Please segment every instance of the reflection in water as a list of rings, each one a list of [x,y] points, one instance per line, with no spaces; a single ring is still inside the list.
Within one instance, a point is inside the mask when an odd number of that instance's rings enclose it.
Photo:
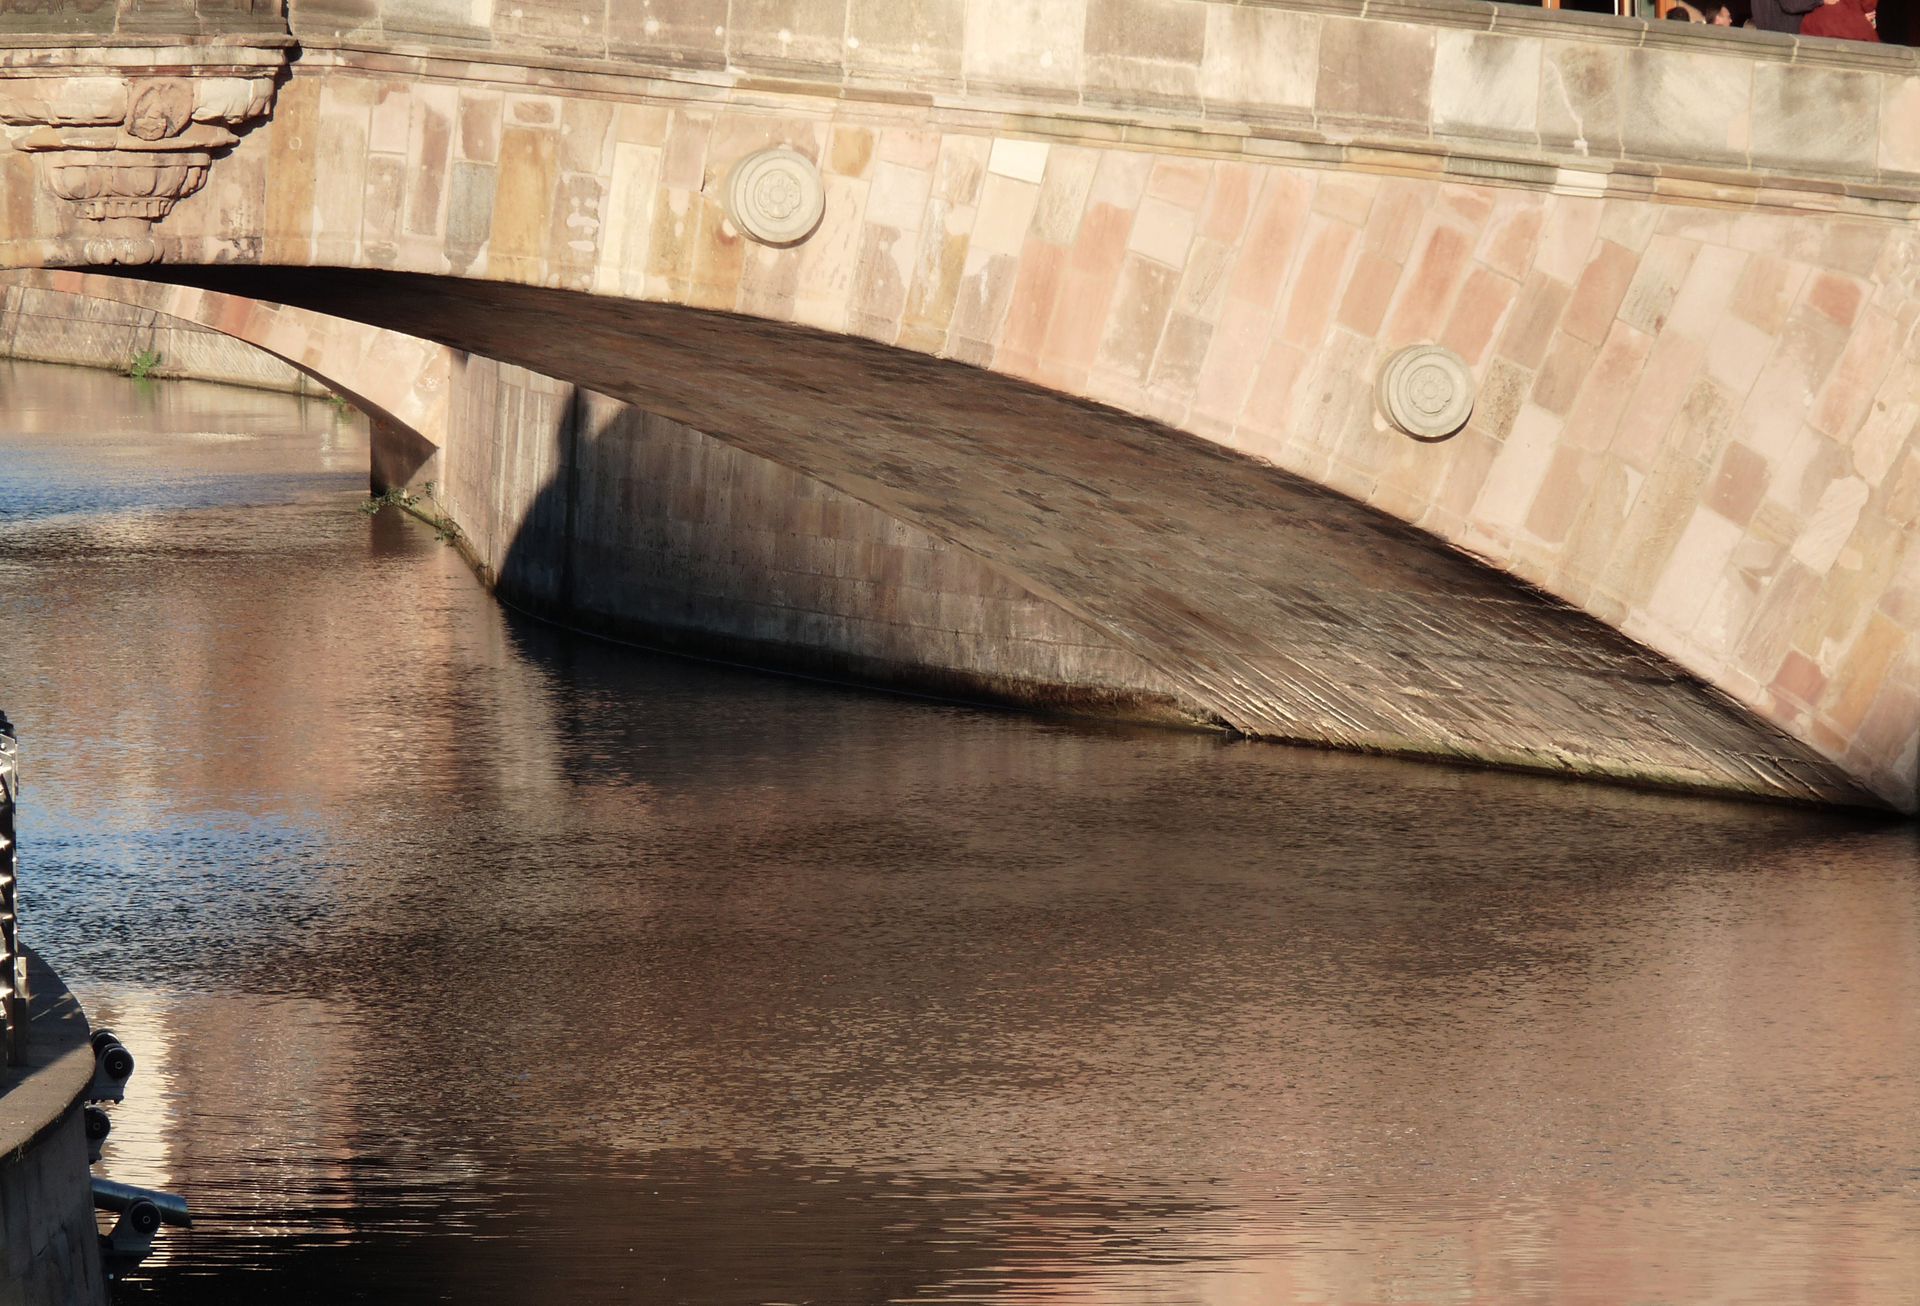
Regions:
[[[322,404],[18,365],[0,372],[0,692],[29,748],[29,929],[101,1020],[125,1034],[142,1063],[108,1149],[107,1174],[186,1191],[201,1218],[122,1292],[136,1302],[956,1301],[1051,1303],[1910,1301],[1920,1287],[1920,861],[1910,829],[1805,813],[970,711],[658,659],[528,626],[499,611],[431,533],[391,514],[360,516],[365,438]]]

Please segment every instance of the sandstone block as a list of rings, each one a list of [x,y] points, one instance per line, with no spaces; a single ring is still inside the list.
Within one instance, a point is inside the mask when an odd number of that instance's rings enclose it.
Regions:
[[[1087,0],[967,0],[963,70],[968,81],[987,87],[1018,88],[1037,95],[1076,96],[1082,80]]]
[[[1432,120],[1435,134],[1533,141],[1539,136],[1539,105],[1542,64],[1541,41],[1442,28],[1435,36]]]
[[[1794,169],[1817,173],[1850,173],[1875,169],[1880,147],[1879,113],[1883,78],[1875,74],[1774,63],[1756,63],[1752,68],[1752,163],[1757,166]]]
[[[1208,105],[1256,119],[1298,120],[1310,117],[1315,101],[1319,65],[1320,15],[1289,10],[1239,6],[1207,5],[1201,88]]]
[[[1435,29],[1329,16],[1323,20],[1319,47],[1320,63],[1316,83],[1315,108],[1322,121],[1335,126],[1399,128],[1424,137],[1429,129],[1435,41]]]
[[[1200,74],[1206,43],[1206,6],[1193,0],[1087,0],[1085,44],[1087,92],[1096,97],[1128,103],[1166,103],[1197,106],[1200,98]]]
[[[966,8],[965,0],[849,0],[846,25],[848,69],[862,78],[903,81],[914,85],[956,83],[962,75]]]

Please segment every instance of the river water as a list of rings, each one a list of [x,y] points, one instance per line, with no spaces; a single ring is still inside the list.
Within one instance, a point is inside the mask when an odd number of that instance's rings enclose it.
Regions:
[[[100,1172],[186,1193],[199,1223],[173,1232],[119,1296],[135,1303],[1498,1303],[1909,1302],[1920,1298],[1920,846],[1907,825],[971,710],[660,658],[559,633],[503,613],[431,531],[390,511],[364,515],[365,431],[323,402],[16,363],[0,366],[0,698],[23,734],[25,929],[141,1061]]]

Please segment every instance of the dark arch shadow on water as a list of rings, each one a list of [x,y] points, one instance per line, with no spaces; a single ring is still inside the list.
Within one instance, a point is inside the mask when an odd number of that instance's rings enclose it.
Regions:
[[[1835,766],[1606,625],[1442,545],[1424,532],[1315,484],[1167,428],[991,373],[857,339],[718,313],[511,285],[330,269],[165,268],[164,278],[361,321],[519,365],[678,423],[815,481],[953,546],[1110,638],[1168,683],[1187,711],[1256,737],[1611,778],[1632,783],[1882,807]],[[499,576],[504,597],[580,625],[584,544],[573,527],[589,490],[578,413],[555,422],[556,473],[540,490]],[[658,621],[611,634],[660,636]]]

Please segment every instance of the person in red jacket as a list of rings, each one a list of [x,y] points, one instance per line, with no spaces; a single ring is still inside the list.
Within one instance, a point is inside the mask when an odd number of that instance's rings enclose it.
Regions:
[[[1879,43],[1879,37],[1874,25],[1874,11],[1879,0],[1826,0],[1821,6],[1805,16],[1800,27],[1800,35]]]

